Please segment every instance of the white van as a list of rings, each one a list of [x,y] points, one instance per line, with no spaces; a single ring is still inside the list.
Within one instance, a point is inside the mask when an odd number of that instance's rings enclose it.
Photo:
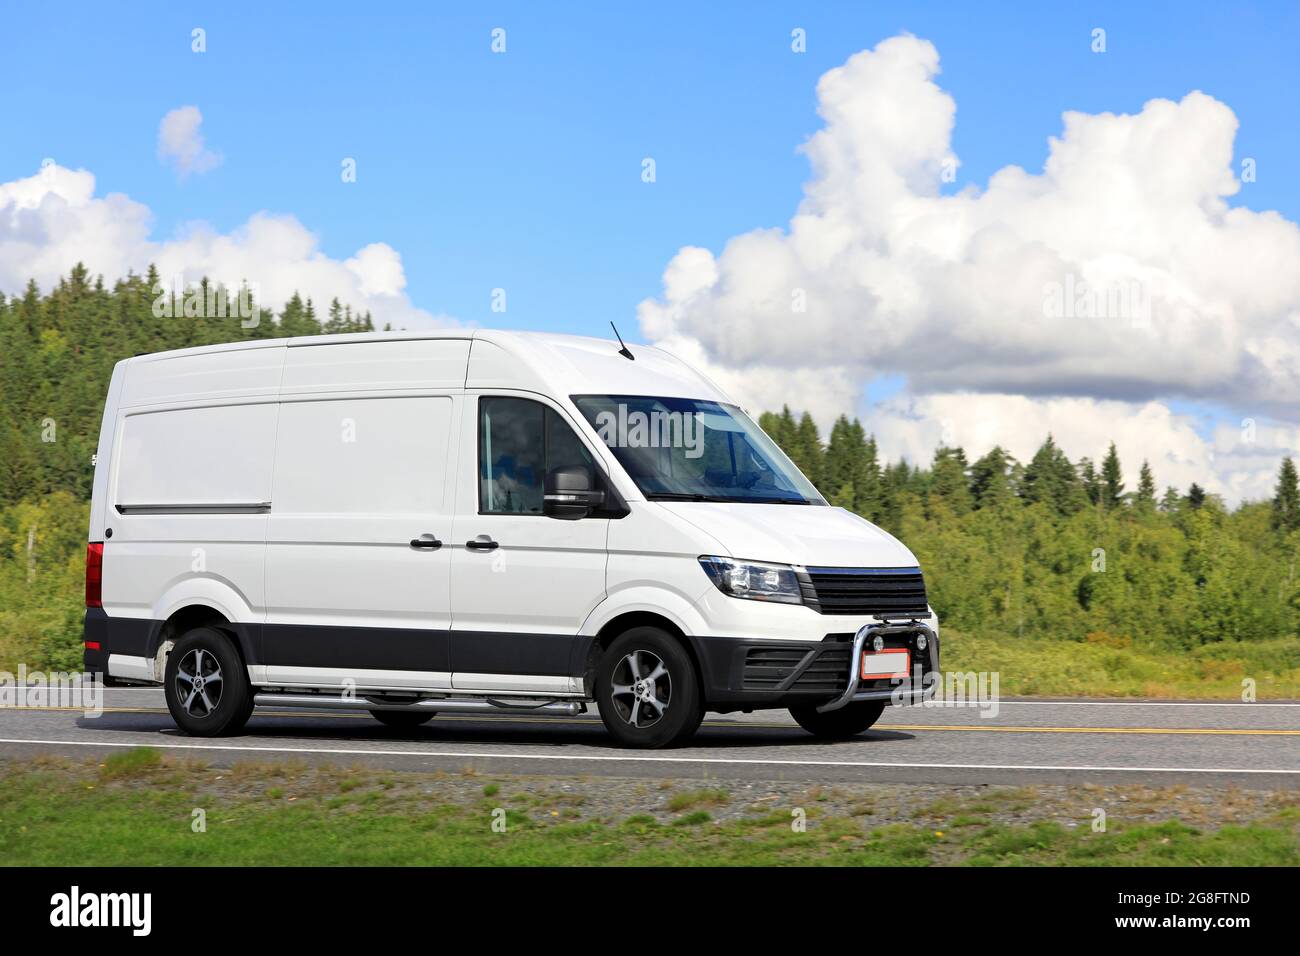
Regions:
[[[138,356],[117,364],[109,387],[95,469],[87,573],[85,666],[113,683],[162,683],[174,721],[188,734],[236,734],[257,705],[364,710],[391,727],[411,728],[440,713],[579,714],[593,701],[610,733],[626,746],[658,747],[684,741],[705,713],[785,707],[814,735],[840,738],[869,728],[890,701],[924,696],[939,665],[938,628],[915,557],[895,538],[846,510],[829,506],[770,439],[709,380],[662,350],[572,336],[472,331],[324,336],[246,342]]]

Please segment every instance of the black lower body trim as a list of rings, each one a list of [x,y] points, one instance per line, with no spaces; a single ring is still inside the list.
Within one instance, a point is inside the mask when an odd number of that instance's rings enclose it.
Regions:
[[[442,629],[379,628],[323,625],[265,624],[262,628],[262,663],[273,666],[282,666],[450,672],[450,631]]]
[[[585,661],[585,649],[592,639],[575,635],[493,632],[452,631],[451,640],[451,670],[461,673],[582,676],[582,665]]]
[[[232,625],[248,663],[282,666],[502,674],[583,676],[588,651],[593,639],[588,636],[547,634],[288,624]],[[84,627],[85,640],[99,645],[99,650],[85,650],[86,669],[106,673],[109,654],[153,658],[163,638],[163,622],[147,619],[111,617],[102,609],[87,609]]]

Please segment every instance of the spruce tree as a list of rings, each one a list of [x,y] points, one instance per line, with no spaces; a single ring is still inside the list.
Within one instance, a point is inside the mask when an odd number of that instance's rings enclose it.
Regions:
[[[1300,528],[1300,481],[1293,459],[1288,456],[1282,460],[1272,505],[1273,509],[1272,526],[1287,533]]]
[[[1095,506],[1101,503],[1103,497],[1101,480],[1090,458],[1085,457],[1080,460],[1077,468],[1084,491],[1090,504]]]
[[[970,470],[973,505],[976,509],[994,508],[1011,500],[1015,496],[1011,480],[1012,460],[1008,453],[999,446],[995,446],[973,464]]]
[[[1087,497],[1075,468],[1049,434],[1025,469],[1022,482],[1022,494],[1027,502],[1043,502],[1059,515],[1066,516],[1076,513],[1086,505]]]
[[[1149,512],[1155,509],[1155,484],[1154,477],[1149,465],[1148,461],[1144,460],[1141,467],[1139,477],[1139,483],[1135,499],[1135,503],[1139,510]]]
[[[833,424],[826,446],[824,480],[837,496],[847,485],[850,503],[844,507],[852,507],[852,499],[855,480],[855,472],[861,465],[860,458],[865,450],[855,445],[855,434],[847,416],[842,414]]]
[[[883,502],[882,478],[877,444],[874,436],[864,439],[864,428],[855,418],[853,426],[857,439],[863,442],[863,462],[860,480],[855,486],[855,511],[873,521],[878,520],[882,512]]]
[[[798,456],[794,460],[801,470],[825,496],[830,497],[837,489],[824,487],[824,453],[816,424],[808,412],[804,412],[799,421],[796,433],[796,448]]]
[[[332,300],[329,309],[328,318],[323,327],[323,332],[327,334],[332,334],[346,332],[347,328],[342,306],[337,297]]]
[[[972,510],[972,505],[967,462],[964,451],[960,448],[939,447],[936,452],[931,470],[930,485],[928,492],[928,499],[943,501],[955,514],[962,515]]]
[[[1102,502],[1109,510],[1122,506],[1124,485],[1122,478],[1122,471],[1115,444],[1111,442],[1106,456],[1103,461],[1101,470],[1102,488]]]

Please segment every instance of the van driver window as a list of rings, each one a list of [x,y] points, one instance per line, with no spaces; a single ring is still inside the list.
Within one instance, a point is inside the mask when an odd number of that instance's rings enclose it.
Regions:
[[[592,460],[586,448],[559,414],[541,403],[525,399],[483,396],[479,402],[479,429],[480,513],[542,514],[544,478],[548,470],[577,465],[592,469]]]

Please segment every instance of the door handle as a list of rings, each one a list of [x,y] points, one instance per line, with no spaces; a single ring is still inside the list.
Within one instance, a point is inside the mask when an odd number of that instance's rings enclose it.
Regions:
[[[442,542],[436,538],[436,535],[427,533],[410,541],[410,547],[414,549],[425,550],[437,550],[442,546]]]
[[[499,547],[499,543],[491,539],[489,535],[480,535],[466,542],[465,547],[470,550],[477,551],[490,551]]]

